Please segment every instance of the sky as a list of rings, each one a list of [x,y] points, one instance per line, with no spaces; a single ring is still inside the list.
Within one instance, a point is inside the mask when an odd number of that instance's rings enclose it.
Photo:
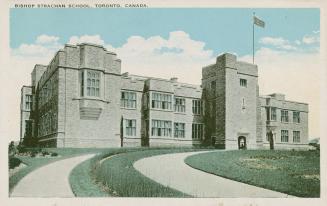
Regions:
[[[255,61],[259,69],[259,83],[261,95],[277,92],[286,94],[286,99],[309,103],[309,138],[319,137],[319,71],[319,64],[311,64],[319,61],[320,37],[320,9],[216,9],[209,8],[197,9],[148,9],[10,9],[10,68],[5,68],[7,75],[2,81],[8,86],[7,103],[3,107],[1,112],[6,116],[11,116],[10,121],[2,122],[5,126],[2,133],[14,140],[19,140],[19,111],[20,91],[21,85],[30,85],[30,74],[35,64],[48,64],[56,51],[63,47],[65,43],[75,44],[83,42],[102,44],[109,50],[117,53],[118,57],[122,59],[122,72],[128,72],[141,75],[168,78],[174,76],[183,82],[197,84],[201,84],[201,68],[206,65],[214,63],[217,56],[225,52],[236,54],[239,60],[252,62],[252,38],[253,33],[252,18],[254,12],[257,17],[265,21],[265,28],[255,27]]]

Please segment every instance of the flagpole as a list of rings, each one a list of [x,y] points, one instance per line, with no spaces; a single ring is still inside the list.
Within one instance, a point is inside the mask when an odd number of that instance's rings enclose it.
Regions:
[[[252,25],[253,23],[253,46],[252,44],[253,48],[252,46],[253,50],[253,65],[254,63],[254,20],[255,12],[253,12]]]

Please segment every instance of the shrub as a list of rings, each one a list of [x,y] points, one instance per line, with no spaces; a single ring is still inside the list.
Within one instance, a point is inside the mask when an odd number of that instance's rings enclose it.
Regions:
[[[47,151],[42,151],[42,156],[50,155],[51,154]]]
[[[26,153],[28,151],[27,148],[21,145],[20,145],[17,147],[18,153]]]
[[[35,150],[32,150],[30,154],[31,157],[37,157],[35,156],[39,153]]]
[[[51,156],[54,157],[58,156],[58,153],[54,152],[53,153],[52,151]]]
[[[9,157],[9,168],[12,169],[18,166],[19,166],[22,161],[19,159],[15,157]]]
[[[14,155],[15,155],[17,151],[16,146],[15,147],[14,141],[11,141],[9,145],[8,150],[9,156]]]

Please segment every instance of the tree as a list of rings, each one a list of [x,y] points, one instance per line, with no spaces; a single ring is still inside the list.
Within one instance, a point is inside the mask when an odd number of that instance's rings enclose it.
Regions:
[[[15,155],[17,150],[15,145],[14,142],[15,141],[11,141],[8,148],[8,152],[9,156],[11,156]]]

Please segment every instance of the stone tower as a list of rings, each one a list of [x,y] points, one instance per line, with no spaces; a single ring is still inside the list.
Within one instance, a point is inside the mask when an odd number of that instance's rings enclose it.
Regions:
[[[238,61],[237,62],[236,55],[226,53],[217,57],[216,63],[203,68],[202,74],[203,97],[205,100],[205,105],[206,109],[205,118],[206,132],[205,130],[206,141],[218,147],[228,149],[240,149],[244,148],[252,149],[257,147],[257,127],[258,90],[258,70],[256,65]]]

